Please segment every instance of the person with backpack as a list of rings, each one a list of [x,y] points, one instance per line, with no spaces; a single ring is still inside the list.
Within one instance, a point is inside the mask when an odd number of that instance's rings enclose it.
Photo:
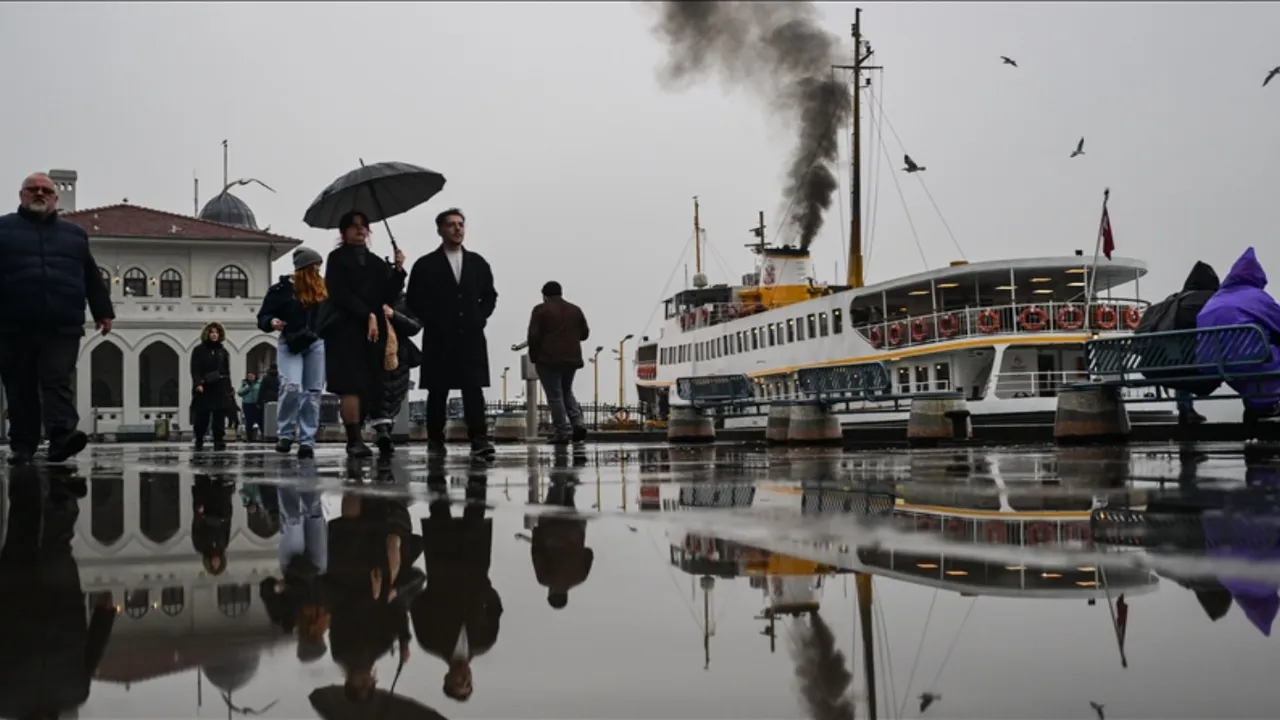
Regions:
[[[1219,289],[1220,283],[1217,273],[1209,264],[1198,260],[1187,277],[1182,289],[1148,308],[1135,331],[1135,335],[1139,335],[1178,330],[1196,330],[1199,313]],[[1205,418],[1194,410],[1194,397],[1211,395],[1220,384],[1217,380],[1207,378],[1203,381],[1174,383],[1169,386],[1175,393],[1175,400],[1181,425],[1198,425],[1205,422]],[[1188,348],[1194,351],[1194,346],[1184,347],[1169,347],[1169,351],[1185,355]],[[1189,373],[1177,371],[1166,371],[1173,375],[1185,375]],[[1188,366],[1195,363],[1195,357],[1186,357]]]

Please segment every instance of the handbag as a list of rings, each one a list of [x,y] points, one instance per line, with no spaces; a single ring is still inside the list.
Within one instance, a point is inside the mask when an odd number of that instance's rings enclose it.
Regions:
[[[307,327],[293,333],[286,334],[284,338],[285,345],[290,353],[294,355],[298,355],[304,352],[320,339],[316,332]]]

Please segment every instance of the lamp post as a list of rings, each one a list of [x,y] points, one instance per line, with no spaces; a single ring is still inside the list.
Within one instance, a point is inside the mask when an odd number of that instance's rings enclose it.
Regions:
[[[508,395],[508,374],[510,367],[508,366],[503,368],[501,375],[502,383],[502,396],[503,408],[505,412]]]
[[[594,379],[593,396],[593,403],[596,407],[598,413],[599,399],[599,365],[598,358],[603,349],[603,346],[597,346],[591,359],[593,366]]]
[[[635,336],[632,334],[628,334],[620,340],[618,349],[619,375],[618,405],[620,410],[625,406],[625,358],[624,351],[625,343]]]

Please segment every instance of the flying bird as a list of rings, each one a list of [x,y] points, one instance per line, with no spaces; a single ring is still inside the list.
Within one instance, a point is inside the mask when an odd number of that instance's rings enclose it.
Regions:
[[[255,178],[247,178],[229,182],[226,188],[224,188],[224,192],[234,186],[246,186],[254,182],[275,194],[275,190],[263,182]]]
[[[919,700],[920,698],[919,712],[923,714],[934,702],[940,700],[940,696],[929,692],[925,692],[920,695]]]
[[[1274,78],[1278,75],[1280,75],[1280,65],[1271,70],[1267,75],[1262,85],[1264,87]]]
[[[1071,153],[1070,158],[1085,154],[1083,149],[1084,143],[1084,138],[1082,137],[1079,141],[1074,151]]]
[[[1003,64],[1012,66],[1016,68],[1018,66],[1016,62],[1012,59],[1006,56],[999,56]]]
[[[919,166],[915,161],[911,159],[909,155],[904,155],[904,162],[905,166],[902,170],[908,173],[914,173],[924,171],[928,168]]]
[[[1104,709],[1103,705],[1090,700],[1090,705],[1096,714],[1099,720],[1105,720]]]

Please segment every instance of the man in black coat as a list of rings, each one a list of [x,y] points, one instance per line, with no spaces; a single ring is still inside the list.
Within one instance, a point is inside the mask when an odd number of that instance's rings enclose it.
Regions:
[[[1134,334],[1143,334],[1181,330],[1196,330],[1198,313],[1219,289],[1220,281],[1215,271],[1209,264],[1198,261],[1193,267],[1185,281],[1182,290],[1151,306],[1143,316]],[[1194,398],[1211,394],[1219,385],[1219,381],[1208,379],[1196,385],[1173,387],[1180,423],[1184,425],[1198,425],[1205,422],[1205,418],[1194,410]],[[1169,351],[1182,352],[1185,348],[1180,347]],[[1186,374],[1180,371],[1171,371],[1176,375]]]
[[[441,213],[436,218],[437,229],[442,241],[441,247],[417,260],[412,268],[405,300],[409,310],[423,325],[420,386],[428,390],[427,411],[428,451],[439,456],[445,453],[444,436],[449,391],[460,389],[474,458],[490,458],[495,451],[488,440],[483,391],[489,384],[490,374],[484,329],[495,308],[497,296],[490,266],[482,256],[463,248],[465,237],[465,215],[454,207]]]
[[[110,332],[114,316],[109,290],[101,276],[84,229],[57,216],[58,189],[48,176],[39,172],[23,180],[18,212],[0,217],[0,374],[10,406],[10,465],[29,463],[40,443],[42,419],[49,445],[48,460],[62,463],[84,449],[88,438],[76,428],[79,420],[75,400],[76,367],[86,323],[86,301],[96,326],[104,335]]]

